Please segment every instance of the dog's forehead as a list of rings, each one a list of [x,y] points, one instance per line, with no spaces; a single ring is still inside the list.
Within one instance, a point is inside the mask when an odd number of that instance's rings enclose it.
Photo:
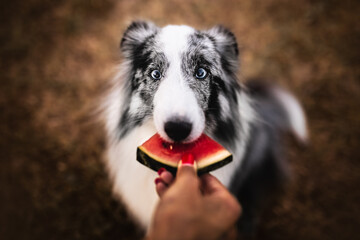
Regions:
[[[173,57],[180,56],[181,52],[188,48],[189,41],[189,37],[197,31],[195,29],[188,26],[183,25],[179,26],[175,25],[169,25],[167,26],[162,28],[158,36],[160,46],[164,52],[167,57]]]

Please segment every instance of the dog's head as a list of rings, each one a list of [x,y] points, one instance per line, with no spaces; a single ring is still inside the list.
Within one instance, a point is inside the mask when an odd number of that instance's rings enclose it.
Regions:
[[[225,121],[229,116],[233,102],[236,102],[236,90],[238,86],[235,75],[238,67],[238,50],[236,40],[233,34],[223,27],[217,26],[207,31],[199,31],[187,26],[175,26],[171,25],[161,28],[149,22],[133,22],[126,31],[121,41],[120,47],[128,67],[128,73],[129,77],[127,85],[129,99],[128,106],[121,119],[125,125],[126,121],[139,124],[149,118],[153,118],[158,132],[166,141],[189,142],[197,139],[207,127],[215,128],[219,118]]]

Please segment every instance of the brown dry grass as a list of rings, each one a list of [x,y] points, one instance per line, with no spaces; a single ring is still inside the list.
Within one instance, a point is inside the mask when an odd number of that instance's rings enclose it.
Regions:
[[[0,2],[0,67],[1,71],[0,118],[0,239],[136,239],[140,236],[134,225],[128,218],[121,205],[112,199],[109,185],[101,161],[104,144],[104,138],[101,126],[91,120],[92,105],[119,60],[117,49],[121,33],[130,21],[137,18],[150,19],[161,25],[170,23],[183,24],[204,28],[221,23],[233,29],[242,47],[242,78],[265,76],[291,89],[303,103],[309,118],[311,137],[311,146],[303,150],[290,143],[292,149],[289,153],[294,174],[294,178],[285,194],[276,205],[267,211],[260,226],[258,239],[355,239],[360,225],[359,185],[360,91],[359,77],[360,29],[359,21],[360,4],[355,1],[288,0],[252,1],[182,1],[178,0],[166,1],[124,0],[88,1],[82,0],[44,1],[36,0]]]

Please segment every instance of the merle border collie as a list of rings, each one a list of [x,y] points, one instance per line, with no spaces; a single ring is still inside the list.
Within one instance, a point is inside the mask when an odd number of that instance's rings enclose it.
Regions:
[[[103,103],[104,115],[108,141],[106,161],[108,170],[112,180],[114,193],[120,198],[136,221],[145,229],[149,226],[158,197],[155,191],[154,180],[158,174],[136,161],[136,148],[157,132],[165,140],[171,142],[190,142],[195,140],[204,132],[228,149],[233,155],[233,162],[217,170],[212,172],[239,200],[244,210],[238,226],[242,231],[251,232],[256,224],[260,207],[272,190],[281,184],[286,173],[283,159],[281,138],[285,131],[293,132],[300,140],[305,141],[307,136],[306,122],[302,108],[296,99],[289,93],[277,87],[251,82],[244,84],[239,83],[237,76],[239,64],[238,58],[239,52],[234,34],[222,26],[216,26],[208,30],[200,31],[188,26],[179,26],[169,25],[161,28],[148,21],[135,21],[127,28],[119,45],[124,60],[112,82],[112,86]]]

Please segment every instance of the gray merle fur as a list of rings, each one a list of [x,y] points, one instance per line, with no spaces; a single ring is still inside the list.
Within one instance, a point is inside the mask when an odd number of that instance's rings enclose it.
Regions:
[[[206,132],[210,135],[215,136],[224,146],[234,146],[241,135],[241,120],[236,109],[238,109],[238,100],[237,95],[245,90],[254,100],[254,108],[260,120],[251,124],[250,134],[244,159],[231,183],[230,190],[239,200],[243,208],[243,214],[239,222],[239,228],[242,232],[250,233],[254,231],[262,205],[273,190],[280,188],[286,174],[281,145],[281,134],[287,127],[288,120],[283,108],[275,99],[269,90],[271,87],[258,83],[253,82],[246,85],[244,90],[239,84],[236,75],[239,65],[238,59],[239,51],[234,34],[222,26],[218,26],[208,31],[196,31],[189,39],[189,49],[182,55],[182,71],[188,80],[188,84],[195,93],[198,102],[205,113],[206,121]],[[141,109],[131,114],[130,104],[125,107],[119,120],[119,135],[121,139],[134,127],[140,125],[153,114],[152,100],[161,80],[153,80],[150,76],[150,72],[154,69],[160,69],[165,75],[169,64],[164,54],[160,52],[156,45],[155,37],[159,30],[155,25],[145,22],[135,22],[129,26],[125,33],[120,45],[125,58],[131,62],[127,90],[128,98],[139,97],[143,103]],[[226,97],[232,111],[226,117],[221,114],[222,108],[218,98],[221,94]],[[194,78],[194,72],[199,67],[203,68],[210,73],[205,79],[199,80]],[[226,41],[218,41],[219,35]]]

